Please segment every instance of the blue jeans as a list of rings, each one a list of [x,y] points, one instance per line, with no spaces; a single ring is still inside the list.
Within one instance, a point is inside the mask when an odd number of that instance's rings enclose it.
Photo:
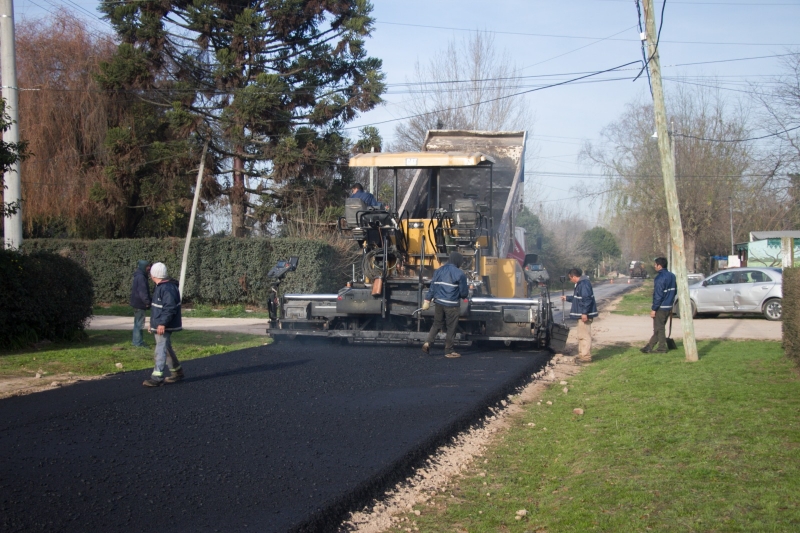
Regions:
[[[151,378],[155,381],[162,381],[164,378],[164,372],[167,366],[173,374],[180,369],[180,364],[172,347],[171,342],[171,332],[165,331],[164,335],[154,334],[156,342],[155,353],[155,366]]]
[[[146,314],[146,310],[140,309],[135,309],[134,320],[134,325],[132,339],[132,345],[140,347],[147,347],[147,346],[143,339],[142,331],[144,327]]]

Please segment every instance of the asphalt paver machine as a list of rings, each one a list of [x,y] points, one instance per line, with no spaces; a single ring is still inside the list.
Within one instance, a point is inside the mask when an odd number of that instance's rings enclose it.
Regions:
[[[470,295],[461,302],[459,328],[455,343],[461,345],[484,341],[562,349],[568,328],[553,322],[548,272],[542,267],[536,254],[508,257],[514,246],[516,213],[520,210],[524,176],[525,132],[438,131],[429,131],[421,152],[360,154],[350,159],[351,167],[375,167],[380,178],[390,178],[393,185],[393,202],[389,209],[370,208],[358,199],[346,199],[344,216],[339,220],[339,230],[357,242],[361,252],[359,273],[335,294],[285,294],[273,304],[267,332],[277,341],[311,336],[345,340],[352,343],[401,344],[423,343],[432,324],[435,303],[429,310],[421,310],[433,273],[452,252],[459,252],[465,258],[462,267],[470,287]],[[413,170],[413,176],[401,203],[398,197],[399,172]],[[283,277],[291,271],[285,268],[274,270]]]

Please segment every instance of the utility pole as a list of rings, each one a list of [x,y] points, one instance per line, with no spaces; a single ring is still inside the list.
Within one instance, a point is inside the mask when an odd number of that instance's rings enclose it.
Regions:
[[[668,131],[664,97],[656,39],[655,14],[652,0],[643,0],[646,25],[646,34],[651,81],[653,93],[657,139],[660,155],[669,222],[671,236],[672,266],[677,279],[679,306],[683,335],[683,341],[687,362],[699,361],[694,330],[689,293],[683,233],[675,177],[675,163],[672,137]]]
[[[11,119],[11,124],[8,130],[3,133],[3,141],[7,143],[19,143],[19,118],[18,91],[16,74],[14,17],[13,0],[0,0],[0,62],[2,81],[2,97],[6,103],[6,110]],[[22,243],[22,214],[20,205],[21,197],[21,182],[20,163],[16,162],[4,176],[3,182],[7,188],[3,194],[5,204],[14,203],[18,206],[16,213],[9,215],[4,222],[4,241],[6,249],[18,249]]]
[[[374,174],[375,167],[370,167],[370,172],[369,189],[368,193],[375,195],[375,191]],[[374,147],[375,146],[371,147],[371,153],[374,153]]]
[[[179,282],[179,294],[183,300],[185,281],[187,270],[191,238],[193,231],[200,194],[202,185],[202,181],[207,150],[210,141],[206,140],[202,153],[196,181],[196,187],[194,193],[193,201],[187,235],[185,240]]]

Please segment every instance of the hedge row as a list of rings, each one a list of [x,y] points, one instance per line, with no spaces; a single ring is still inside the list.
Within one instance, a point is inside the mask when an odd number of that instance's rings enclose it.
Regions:
[[[348,277],[348,273],[332,267],[338,259],[337,250],[325,242],[295,239],[278,239],[196,238],[191,241],[183,299],[190,302],[227,305],[240,304],[264,305],[271,285],[266,273],[280,260],[299,255],[299,265],[296,272],[288,274],[280,288],[285,292],[336,292]],[[80,241],[76,240],[34,239],[24,241],[22,249],[25,254],[44,249],[74,259],[88,271],[94,283],[95,301],[106,303],[128,303],[133,272],[139,259],[166,263],[170,277],[179,278],[184,242],[183,238]]]
[[[782,310],[783,344],[786,356],[795,361],[795,363],[800,367],[800,268],[790,268],[783,271],[782,300]]]
[[[86,322],[92,314],[93,291],[92,280],[88,272],[71,259],[45,252],[38,252],[28,255],[6,250],[0,250],[0,293],[2,300],[0,307],[0,349],[23,347],[44,339],[56,340],[71,340],[83,334]]]

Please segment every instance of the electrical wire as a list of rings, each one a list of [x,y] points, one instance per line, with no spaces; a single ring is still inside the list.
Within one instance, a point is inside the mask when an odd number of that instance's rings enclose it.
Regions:
[[[372,126],[404,120],[443,112],[467,108],[510,98],[533,92],[564,85],[570,84],[589,77],[606,73],[631,65],[641,62],[637,60],[608,69],[596,72],[568,80],[527,90],[512,94],[468,104],[421,113],[411,115],[403,117],[366,124],[342,128],[343,130],[347,130]]]

